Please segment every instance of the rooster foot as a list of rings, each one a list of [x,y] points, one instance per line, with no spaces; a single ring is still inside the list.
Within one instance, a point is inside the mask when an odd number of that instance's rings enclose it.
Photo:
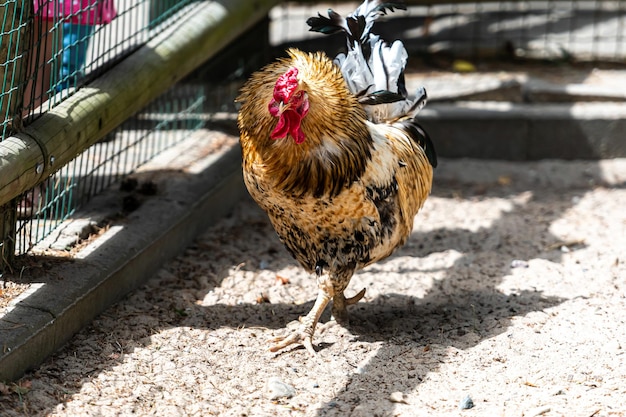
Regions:
[[[315,304],[305,317],[300,318],[300,325],[287,336],[280,336],[271,340],[276,344],[270,347],[270,352],[275,352],[288,346],[294,344],[302,344],[306,349],[310,355],[315,356],[316,352],[312,344],[312,338],[317,324],[322,313],[331,299],[330,295],[320,288]]]
[[[338,323],[343,324],[348,324],[348,315],[346,307],[355,304],[361,300],[364,296],[366,292],[366,288],[363,288],[362,290],[352,297],[346,298],[343,292],[336,294],[333,298],[333,304],[331,312],[333,317]]]
[[[308,328],[304,325],[300,325],[299,329],[295,330],[290,334],[286,336],[279,336],[271,340],[275,344],[269,348],[271,352],[275,352],[293,344],[299,344],[303,345],[311,356],[315,356],[316,352],[312,344],[312,337],[314,330],[313,328]]]

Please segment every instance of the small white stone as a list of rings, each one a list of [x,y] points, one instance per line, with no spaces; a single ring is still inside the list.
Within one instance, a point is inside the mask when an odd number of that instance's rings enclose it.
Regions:
[[[266,386],[266,391],[270,400],[275,400],[281,398],[292,398],[295,394],[295,389],[281,380],[277,377],[272,377],[267,380]]]
[[[408,404],[407,400],[405,398],[404,394],[401,392],[394,392],[390,394],[389,399],[391,402],[396,403],[401,403]]]

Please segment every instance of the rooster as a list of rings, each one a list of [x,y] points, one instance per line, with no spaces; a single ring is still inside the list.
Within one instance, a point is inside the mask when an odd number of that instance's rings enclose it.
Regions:
[[[340,323],[347,321],[346,307],[359,301],[365,295],[365,288],[349,299],[343,294],[354,272],[386,257],[406,241],[411,232],[414,218],[430,193],[436,156],[432,141],[414,117],[426,101],[426,92],[420,88],[414,100],[409,99],[404,85],[404,69],[408,54],[400,41],[388,44],[370,32],[373,22],[388,11],[406,8],[402,2],[384,2],[367,0],[345,19],[329,8],[328,17],[320,15],[307,20],[311,30],[329,34],[345,31],[348,41],[347,53],[339,55],[334,61],[322,52],[308,53],[292,48],[287,51],[288,57],[282,58],[253,74],[243,87],[237,100],[241,104],[238,119],[242,152],[244,182],[251,196],[266,213],[282,242],[303,268],[317,277],[318,293],[314,305],[308,314],[300,319],[299,327],[286,336],[274,339],[270,351],[277,351],[293,344],[302,344],[311,354],[315,354],[312,339],[321,314],[332,299],[332,316]]]

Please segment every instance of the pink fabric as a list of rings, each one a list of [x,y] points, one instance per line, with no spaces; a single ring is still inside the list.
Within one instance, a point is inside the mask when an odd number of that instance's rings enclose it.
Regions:
[[[42,18],[50,20],[59,19],[66,23],[71,23],[85,25],[97,25],[110,23],[117,15],[113,0],[34,0],[34,10],[35,14],[39,14]]]

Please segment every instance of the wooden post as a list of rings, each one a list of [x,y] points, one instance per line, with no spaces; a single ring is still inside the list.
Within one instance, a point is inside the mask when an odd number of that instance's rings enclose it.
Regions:
[[[26,0],[13,0],[5,3],[0,9],[0,16],[3,16],[2,23],[2,33],[0,41],[0,76],[2,91],[0,106],[2,113],[0,117],[2,128],[2,139],[13,130],[22,130],[22,117],[21,110],[23,105],[24,87],[28,75],[24,70],[26,66],[25,51],[28,46],[32,27],[32,18],[33,12],[32,1]],[[0,273],[5,272],[10,266],[14,259],[15,253],[17,211],[17,199],[13,200],[0,206]]]
[[[15,199],[0,207],[0,235],[2,239],[0,242],[0,276],[4,273],[11,270],[11,266],[14,260],[15,254],[16,231],[17,213],[17,199]]]

